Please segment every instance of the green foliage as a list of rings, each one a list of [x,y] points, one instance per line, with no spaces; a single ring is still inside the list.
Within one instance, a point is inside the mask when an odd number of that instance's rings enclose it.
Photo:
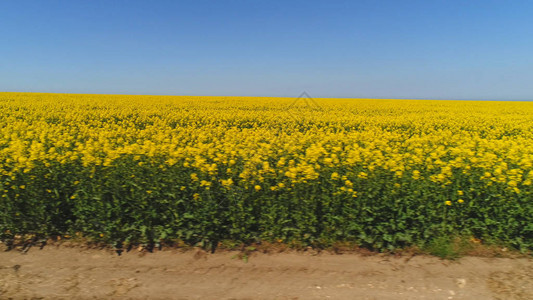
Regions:
[[[426,250],[431,254],[440,257],[444,259],[456,259],[460,257],[460,252],[454,244],[450,237],[439,237],[434,239],[427,245]]]
[[[36,167],[27,173],[20,171],[9,177],[3,177],[2,188],[7,191],[0,200],[0,235],[5,241],[24,234],[42,237],[80,233],[87,237],[114,245],[136,243],[152,245],[179,239],[190,245],[202,246],[207,249],[215,249],[220,241],[248,244],[263,241],[280,241],[307,246],[327,247],[339,242],[351,242],[374,250],[385,251],[416,245],[440,257],[449,258],[457,257],[457,252],[446,237],[459,235],[475,237],[485,241],[501,242],[522,250],[533,249],[533,208],[530,197],[531,192],[524,188],[522,194],[516,194],[496,185],[483,188],[459,176],[450,185],[433,184],[408,177],[399,178],[391,176],[387,170],[375,170],[372,177],[360,178],[355,175],[348,176],[358,194],[338,192],[343,183],[331,179],[331,171],[325,169],[317,180],[308,182],[295,182],[285,188],[269,189],[278,182],[265,182],[258,191],[234,175],[234,185],[225,186],[207,175],[197,181],[191,181],[192,168],[183,168],[179,163],[172,166],[163,165],[163,158],[141,158],[146,162],[141,165],[133,157],[124,156],[109,166],[86,168],[76,161],[67,163]],[[212,183],[207,188],[198,182],[204,178]],[[459,203],[458,188],[465,191]]]

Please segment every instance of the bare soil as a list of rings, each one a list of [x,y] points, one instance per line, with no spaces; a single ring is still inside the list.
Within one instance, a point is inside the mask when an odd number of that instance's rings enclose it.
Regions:
[[[269,254],[254,252],[246,260],[237,252],[223,251],[212,254],[197,249],[185,251],[174,249],[146,253],[135,251],[126,252],[119,256],[112,251],[60,246],[47,246],[40,250],[34,247],[24,254],[17,250],[0,252],[0,299],[533,299],[533,258],[493,258],[465,257],[455,261],[450,261],[422,255],[396,257],[389,255],[336,254],[309,252],[288,252]]]

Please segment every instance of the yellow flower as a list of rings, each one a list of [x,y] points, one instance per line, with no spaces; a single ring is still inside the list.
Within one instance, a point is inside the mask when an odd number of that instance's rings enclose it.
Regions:
[[[190,176],[192,181],[195,182],[199,180],[198,175],[196,173],[192,173]]]
[[[353,186],[353,184],[350,180],[346,180],[345,183],[346,186],[351,187]]]
[[[452,205],[452,202],[448,200],[449,201],[445,201],[445,205],[450,206]]]
[[[460,199],[456,202],[460,203],[464,203],[464,200],[462,199]]]
[[[261,190],[261,186],[257,185],[254,186],[255,191],[260,191]]]
[[[360,172],[358,175],[358,178],[365,179],[369,178],[368,177],[368,174],[364,172]]]

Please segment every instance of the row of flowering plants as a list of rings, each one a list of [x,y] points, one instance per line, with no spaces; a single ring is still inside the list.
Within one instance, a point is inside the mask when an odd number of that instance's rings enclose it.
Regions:
[[[222,241],[245,243],[268,241],[327,247],[339,242],[350,242],[379,251],[392,250],[415,245],[423,247],[437,238],[460,235],[505,244],[521,250],[533,249],[533,166],[533,104],[523,103],[340,99],[318,99],[322,110],[294,106],[293,100],[283,98],[177,97],[1,93],[0,100],[0,237],[5,241],[21,236],[41,237],[76,235],[111,244],[158,243],[176,241],[213,248]]]

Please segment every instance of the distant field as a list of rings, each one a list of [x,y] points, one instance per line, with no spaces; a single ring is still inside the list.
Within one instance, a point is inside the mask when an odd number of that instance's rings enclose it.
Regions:
[[[413,245],[424,247],[439,239],[455,236],[467,236],[479,241],[501,243],[524,250],[533,248],[533,102],[513,102],[401,100],[143,96],[0,93],[0,235],[4,241],[19,237],[79,236],[108,244],[177,242],[214,248],[219,243],[235,244],[261,241],[327,247],[339,242],[350,242],[377,250],[391,250]]]

